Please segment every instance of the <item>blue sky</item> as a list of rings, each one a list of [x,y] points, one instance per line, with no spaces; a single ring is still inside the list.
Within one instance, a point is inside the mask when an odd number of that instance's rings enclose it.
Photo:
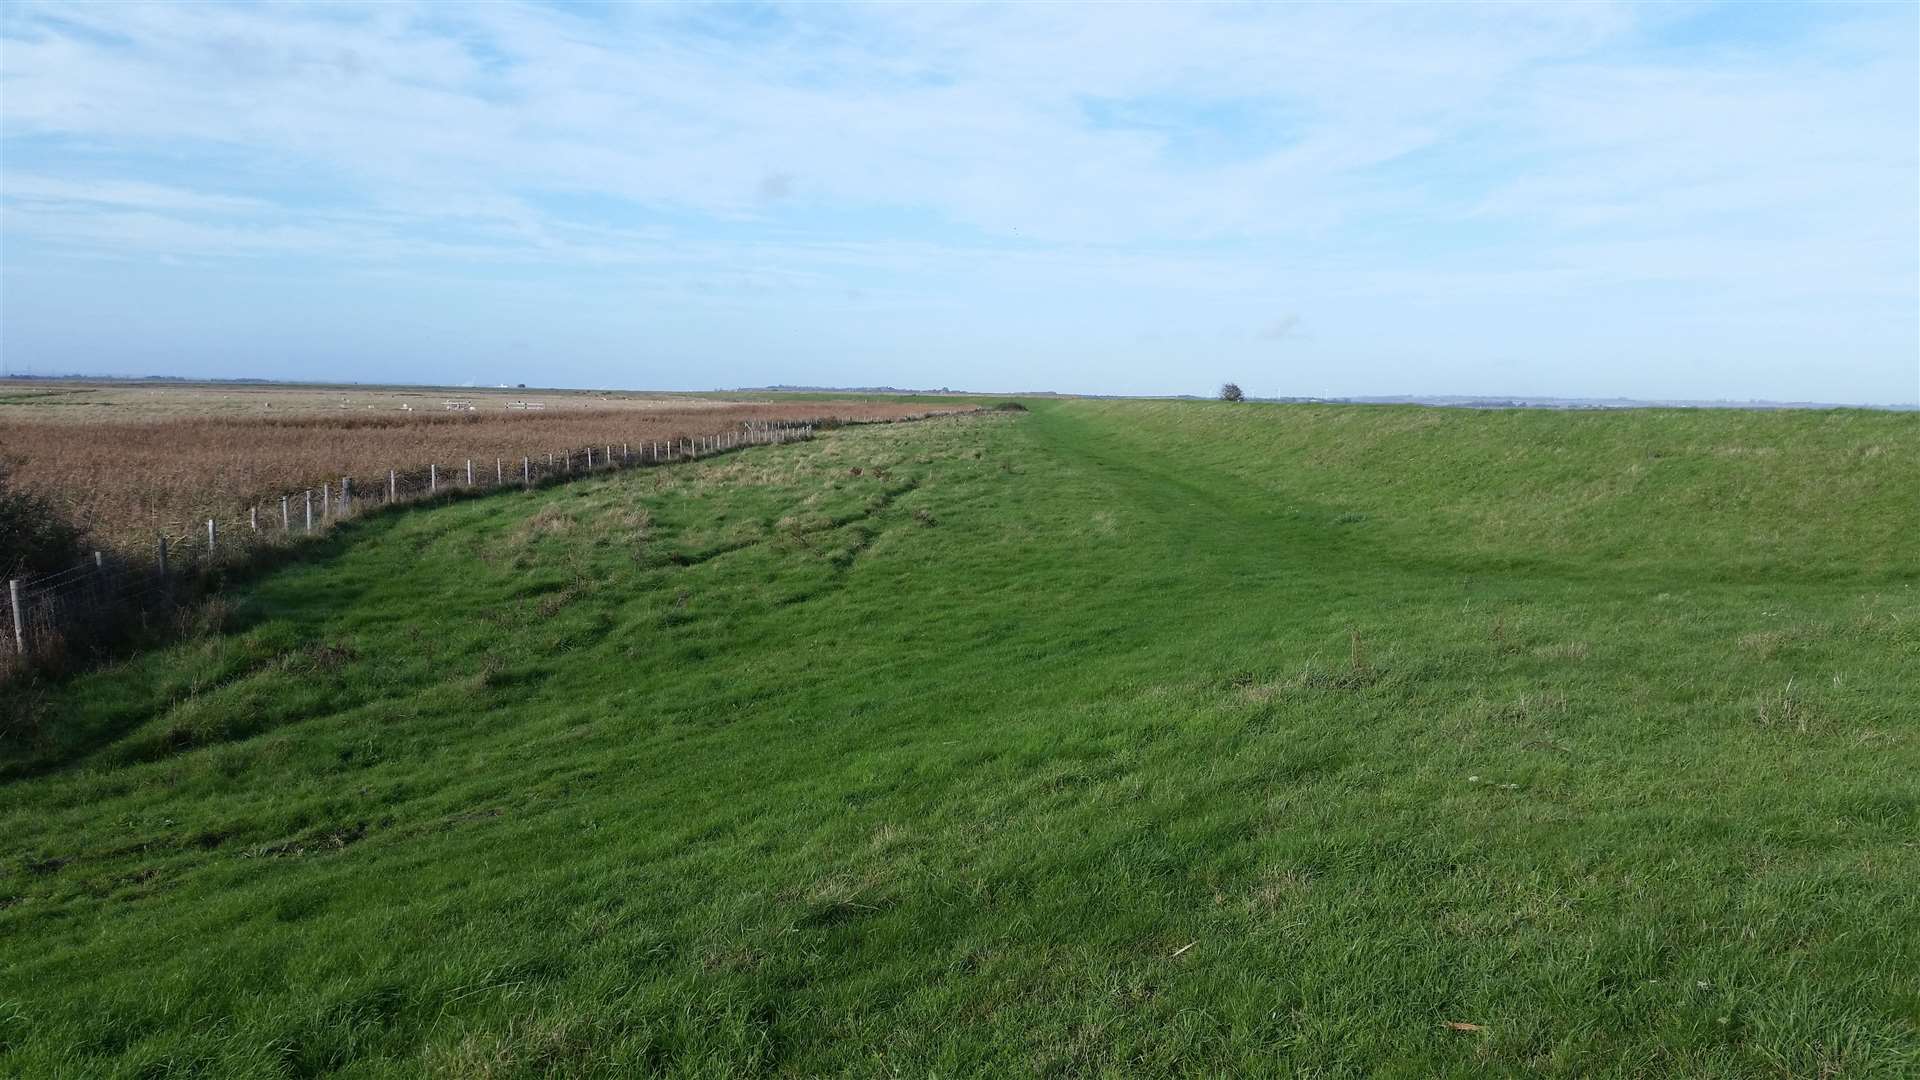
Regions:
[[[1232,378],[1259,395],[1449,393],[1914,402],[1920,390],[1920,6],[1747,4],[752,6],[12,4],[0,8],[0,345],[8,370],[676,388],[792,383],[1201,394]]]

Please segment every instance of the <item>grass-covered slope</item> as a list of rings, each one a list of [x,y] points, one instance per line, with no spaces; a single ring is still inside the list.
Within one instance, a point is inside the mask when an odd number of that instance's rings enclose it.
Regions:
[[[357,522],[313,562],[277,570],[238,594],[225,628],[36,695],[37,743],[9,743],[0,788],[0,1073],[32,1075],[1250,1074],[1913,1075],[1920,1060],[1920,428],[1906,415],[1659,412],[1591,415],[1047,402],[1033,412],[834,432],[818,442]]]

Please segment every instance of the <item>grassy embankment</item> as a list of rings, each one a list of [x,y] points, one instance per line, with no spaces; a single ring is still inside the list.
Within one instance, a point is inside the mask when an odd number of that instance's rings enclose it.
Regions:
[[[1034,412],[835,432],[814,443],[349,524],[308,563],[275,570],[239,594],[225,629],[59,687],[37,702],[38,747],[10,745],[0,790],[0,1072],[31,1074],[401,1075],[1088,1072],[1896,1076],[1920,1067],[1920,503],[1920,427],[1906,415],[1659,412],[1593,415],[1128,403],[1042,403]]]

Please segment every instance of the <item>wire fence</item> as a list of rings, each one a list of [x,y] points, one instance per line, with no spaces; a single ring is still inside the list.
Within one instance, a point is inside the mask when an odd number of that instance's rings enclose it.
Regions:
[[[9,580],[0,602],[0,657],[12,666],[78,638],[98,639],[113,631],[167,617],[181,599],[197,595],[214,570],[243,565],[264,552],[321,534],[349,518],[376,509],[467,493],[539,486],[621,469],[658,466],[714,456],[748,447],[812,439],[817,424],[750,421],[722,434],[662,441],[608,443],[510,459],[497,456],[390,469],[380,484],[349,476],[247,506],[240,515],[179,523],[158,533],[150,558],[97,551],[80,564],[54,573]]]

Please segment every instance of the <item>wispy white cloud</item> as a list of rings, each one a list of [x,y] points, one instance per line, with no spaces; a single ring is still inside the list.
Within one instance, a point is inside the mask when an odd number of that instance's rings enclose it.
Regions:
[[[1776,38],[1754,43],[1712,30],[1712,9],[1589,4],[1240,6],[926,5],[766,8],[635,6],[594,13],[522,5],[12,5],[0,13],[0,196],[5,234],[47,253],[325,261],[423,276],[601,267],[633,289],[748,310],[778,290],[975,310],[1064,339],[1082,325],[1066,300],[1052,324],[1037,297],[1106,294],[1147,321],[1239,320],[1229,336],[1270,347],[1274,311],[1300,312],[1333,367],[1369,349],[1429,355],[1437,372],[1458,377],[1485,348],[1535,348],[1570,306],[1677,325],[1691,304],[1767,313],[1819,297],[1803,322],[1846,342],[1871,329],[1858,386],[1899,386],[1917,286],[1914,12],[1901,8],[1826,9]],[[1451,348],[1351,323],[1360,310],[1450,304],[1476,313]],[[1699,348],[1749,348],[1728,336]]]

